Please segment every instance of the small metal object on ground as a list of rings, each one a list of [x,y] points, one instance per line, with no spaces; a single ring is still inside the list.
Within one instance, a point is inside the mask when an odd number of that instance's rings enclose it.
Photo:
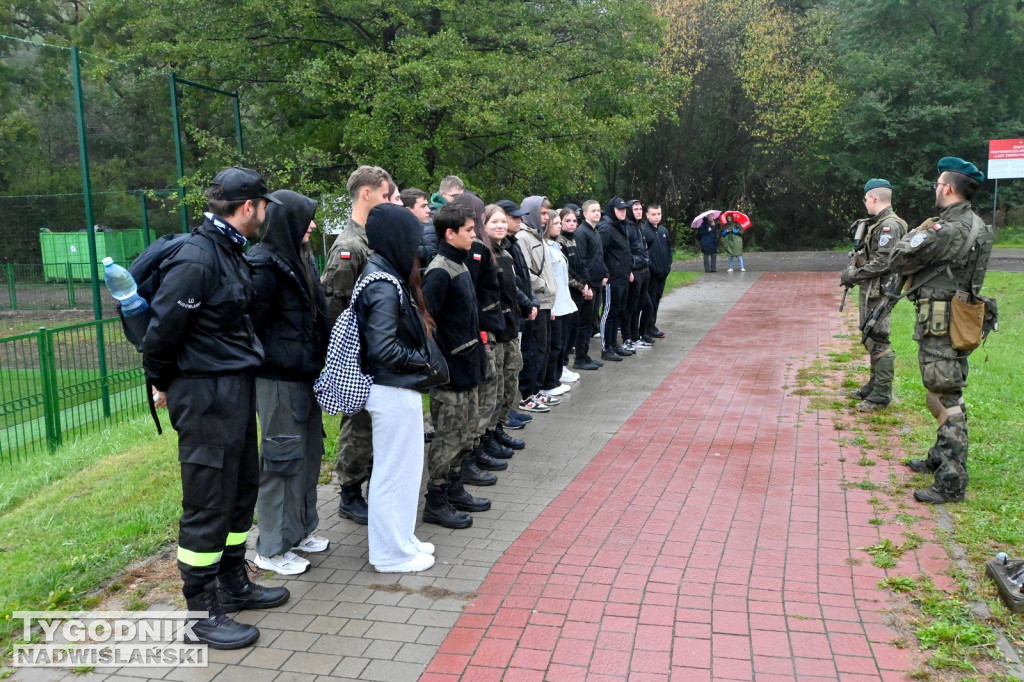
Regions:
[[[986,562],[986,574],[995,582],[1001,597],[1009,610],[1013,613],[1024,613],[1024,594],[1021,590],[1021,586],[1024,581],[1024,560],[1010,560],[1001,552],[996,559]]]

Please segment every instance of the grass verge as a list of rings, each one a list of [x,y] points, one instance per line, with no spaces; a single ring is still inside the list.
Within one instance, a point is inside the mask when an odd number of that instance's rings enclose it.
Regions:
[[[674,290],[691,284],[697,280],[702,273],[681,271],[671,271],[666,279],[665,294],[669,293]]]

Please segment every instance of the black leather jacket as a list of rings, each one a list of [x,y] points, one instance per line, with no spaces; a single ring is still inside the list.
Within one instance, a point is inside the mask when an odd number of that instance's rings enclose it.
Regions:
[[[428,378],[428,354],[425,328],[412,296],[403,283],[401,304],[398,290],[391,281],[379,280],[369,284],[362,290],[356,303],[363,354],[363,371],[373,377],[374,384],[418,390],[418,385]],[[362,277],[383,269],[401,282],[402,278],[384,258],[374,252],[365,268]]]

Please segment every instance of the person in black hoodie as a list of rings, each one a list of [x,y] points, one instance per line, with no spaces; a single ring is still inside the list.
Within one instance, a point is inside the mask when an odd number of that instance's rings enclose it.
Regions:
[[[329,334],[326,302],[309,244],[317,201],[285,189],[272,194],[281,204],[271,204],[267,209],[266,230],[261,242],[249,250],[247,257],[253,268],[257,304],[253,310],[253,324],[265,350],[264,364],[256,371],[256,401],[262,436],[260,451],[260,487],[257,505],[260,533],[257,541],[255,563],[262,568],[286,575],[302,574],[310,563],[292,552],[293,548],[307,553],[327,550],[328,541],[312,534],[318,526],[317,487],[324,450],[322,413],[313,393],[313,385],[324,365]]]
[[[633,200],[628,203],[626,225],[630,241],[631,257],[631,278],[627,302],[628,337],[624,347],[630,350],[649,348],[653,346],[653,339],[642,339],[640,332],[640,319],[645,308],[649,311],[650,302],[648,297],[649,259],[648,247],[640,227],[643,216],[643,206],[639,200]]]
[[[632,279],[631,267],[632,257],[628,233],[625,222],[628,204],[620,197],[613,197],[608,203],[597,230],[601,238],[605,265],[608,271],[608,282],[602,321],[604,332],[602,336],[603,343],[602,358],[611,361],[620,361],[622,357],[633,355],[635,351],[628,350],[619,344],[618,336],[621,329],[624,340],[628,340],[628,319],[626,315],[626,306],[629,284]]]
[[[582,218],[576,231],[575,238],[578,255],[585,279],[595,296],[589,300],[584,299],[579,307],[579,323],[575,340],[575,356],[573,369],[591,370],[600,368],[604,364],[589,356],[591,339],[600,327],[598,313],[598,296],[603,296],[608,282],[608,272],[604,260],[601,238],[596,229],[601,217],[600,203],[593,200],[584,201],[581,211]]]
[[[649,314],[641,318],[641,335],[653,338],[664,338],[665,334],[656,325],[658,311],[666,284],[667,276],[670,274],[673,260],[673,249],[669,232],[662,223],[663,212],[660,205],[652,204],[647,207],[647,217],[641,226],[648,245],[649,253],[650,282],[648,292],[651,303]]]
[[[590,288],[584,261],[580,256],[575,236],[578,225],[577,211],[567,206],[558,213],[562,223],[562,229],[557,241],[561,246],[567,261],[569,278],[570,295],[577,309],[570,317],[567,327],[567,332],[563,340],[562,365],[568,372],[568,353],[575,348],[582,317],[586,314],[588,321],[591,314],[594,291]],[[597,365],[584,361],[579,363],[583,369],[598,369]],[[579,379],[579,375],[574,373],[567,375],[563,372],[562,380],[570,379],[574,381]]]
[[[444,379],[439,359],[430,357],[428,337],[432,320],[423,312],[423,295],[420,289],[416,257],[423,225],[402,206],[383,204],[372,209],[367,217],[366,232],[369,245],[373,252],[361,276],[362,281],[378,272],[390,275],[390,279],[377,279],[366,284],[356,302],[364,369],[373,379],[365,409],[371,416],[374,453],[374,468],[370,479],[368,529],[370,563],[380,572],[418,572],[434,565],[433,544],[420,542],[414,534],[424,452],[421,393],[435,381]]]
[[[473,450],[478,419],[475,390],[484,380],[487,367],[486,350],[481,340],[477,298],[467,264],[475,235],[475,213],[464,204],[448,203],[441,207],[433,217],[440,249],[423,276],[423,294],[428,311],[437,324],[437,342],[449,368],[449,383],[430,390],[430,409],[436,433],[428,452],[428,484],[423,521],[454,529],[466,528],[472,525],[472,517],[464,511],[457,510],[454,505],[471,506],[483,504],[465,492],[461,476],[464,460]]]

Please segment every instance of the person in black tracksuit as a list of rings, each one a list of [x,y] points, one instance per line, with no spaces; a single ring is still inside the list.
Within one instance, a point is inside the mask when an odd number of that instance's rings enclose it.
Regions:
[[[567,366],[569,352],[575,349],[581,324],[590,324],[581,322],[585,314],[588,321],[592,315],[591,309],[594,293],[590,287],[584,262],[580,256],[575,236],[578,225],[577,212],[567,207],[561,210],[559,214],[562,221],[562,230],[557,240],[567,260],[570,295],[578,310],[571,314],[563,343],[561,367]],[[586,365],[585,369],[598,369],[598,366],[579,358],[581,366]]]
[[[650,314],[641,318],[641,335],[656,338],[664,338],[665,334],[656,325],[658,311],[665,287],[667,278],[671,271],[673,259],[673,249],[669,233],[662,223],[662,209],[660,205],[653,204],[647,207],[647,219],[640,225],[648,244],[649,253],[650,283],[647,291],[651,302]]]
[[[595,296],[588,301],[584,300],[579,312],[580,320],[575,341],[575,352],[574,369],[596,369],[604,365],[590,356],[590,345],[592,337],[601,328],[598,315],[599,297],[603,297],[608,277],[608,272],[604,259],[601,237],[596,230],[601,215],[599,202],[590,200],[585,202],[581,210],[582,218],[576,231],[575,236],[577,251],[585,279]]]
[[[640,200],[631,200],[628,207],[626,224],[630,242],[632,279],[630,283],[627,304],[629,324],[628,349],[652,344],[653,339],[642,339],[640,332],[640,319],[645,309],[649,312],[650,304],[648,293],[649,269],[649,256],[647,244],[640,227],[640,223],[643,216],[643,208]]]
[[[606,360],[620,361],[622,357],[635,354],[618,343],[620,329],[624,338],[628,336],[628,320],[626,316],[626,302],[631,275],[632,257],[627,229],[625,224],[627,204],[621,197],[613,197],[608,203],[604,214],[597,230],[601,237],[603,253],[609,281],[605,289],[605,308],[603,318],[604,325],[602,358]]]
[[[253,323],[265,350],[265,361],[256,373],[257,406],[262,436],[260,455],[260,489],[257,505],[260,529],[255,562],[262,568],[285,574],[301,574],[309,562],[290,553],[293,547],[306,552],[325,551],[328,540],[311,535],[320,523],[317,511],[317,488],[324,451],[323,416],[312,389],[325,363],[328,340],[327,305],[309,243],[317,201],[288,190],[280,190],[272,195],[282,203],[268,208],[265,234],[260,243],[248,250],[247,257],[253,267],[257,304],[253,310]]]
[[[143,365],[147,379],[155,390],[154,401],[157,406],[167,405],[173,427],[177,431],[182,483],[182,509],[177,556],[188,611],[208,611],[208,617],[194,622],[192,630],[199,642],[215,648],[234,649],[252,644],[260,635],[255,626],[239,624],[224,614],[228,611],[279,606],[290,598],[286,588],[265,588],[250,582],[245,565],[246,537],[252,524],[259,483],[255,397],[255,371],[264,361],[264,350],[249,316],[254,302],[253,272],[242,251],[247,239],[257,233],[270,197],[263,179],[255,171],[236,167],[219,172],[208,191],[210,213],[184,246],[161,264],[162,282],[151,302],[151,319],[143,343]]]

